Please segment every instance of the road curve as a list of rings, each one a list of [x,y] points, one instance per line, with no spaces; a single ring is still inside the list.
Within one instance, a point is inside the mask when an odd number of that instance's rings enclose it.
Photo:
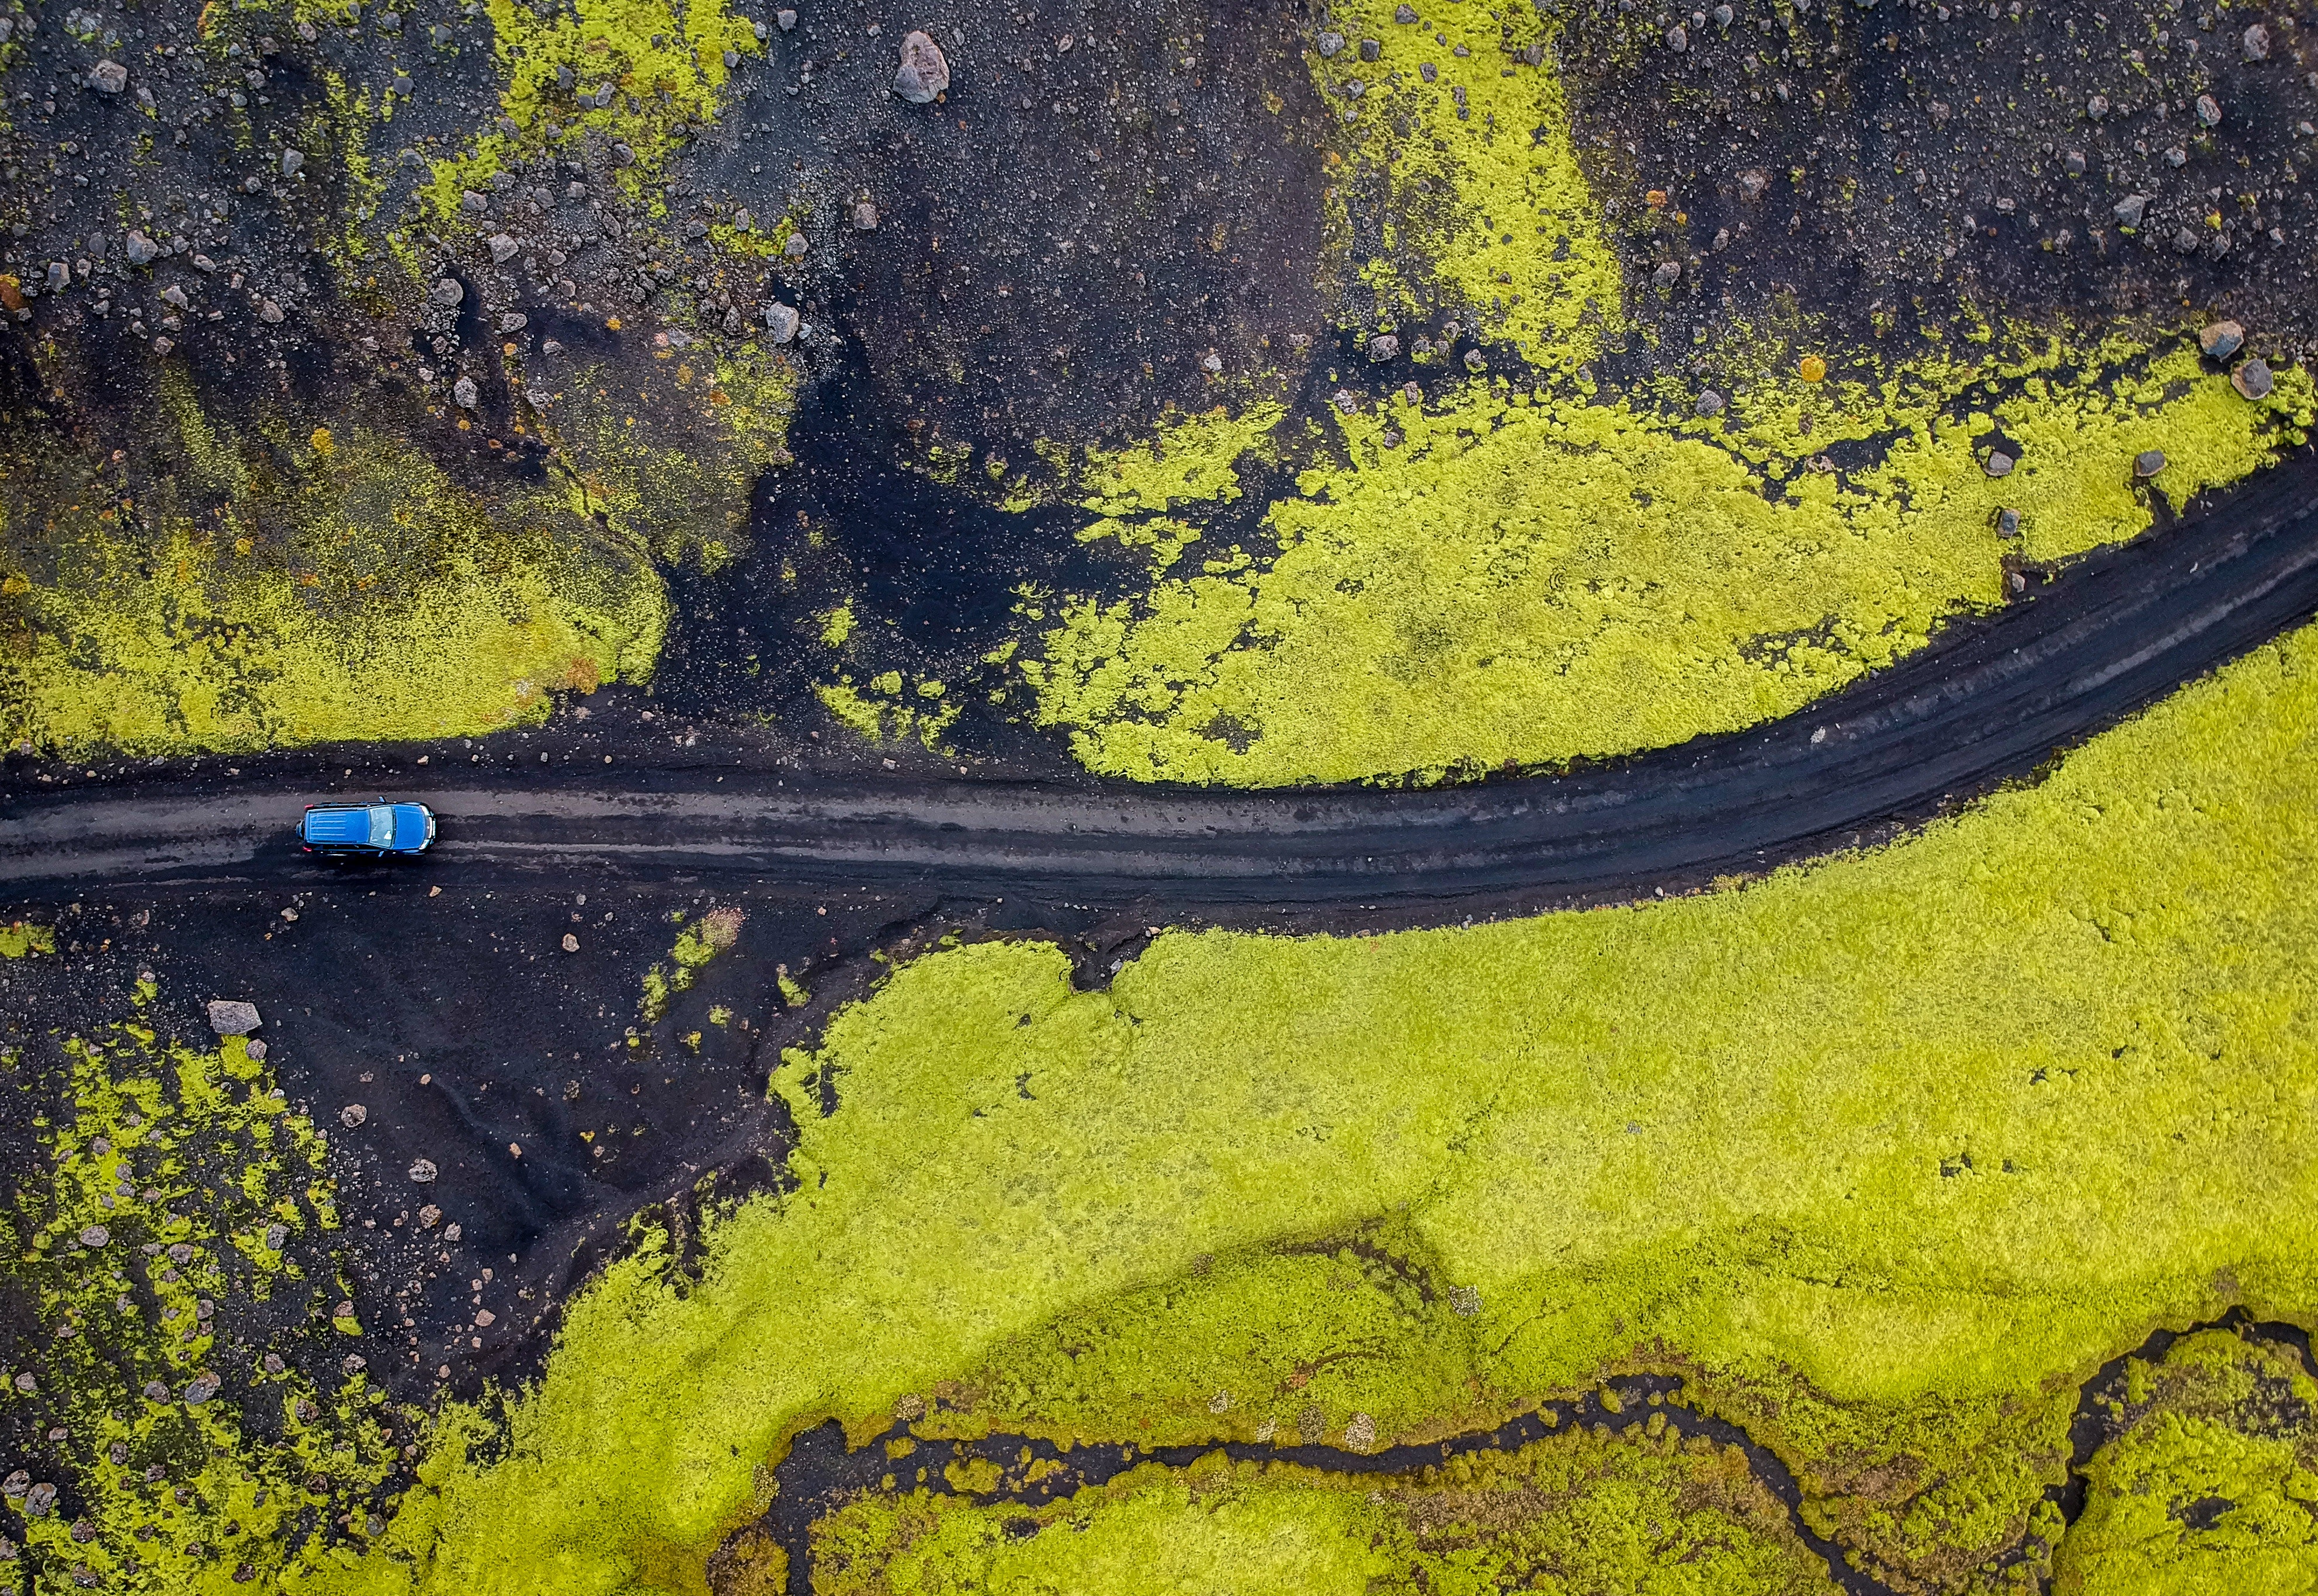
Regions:
[[[435,881],[484,882],[595,874],[650,878],[744,874],[804,884],[906,884],[966,895],[1039,894],[1090,905],[1370,905],[1471,897],[1575,898],[1615,895],[1793,860],[2034,770],[2060,750],[2318,612],[2318,464],[2305,450],[2205,515],[2088,560],[1994,615],[1961,621],[1912,658],[1776,723],[1578,772],[1424,790],[1316,789],[1247,793],[1133,785],[835,780],[790,771],[610,768],[584,785],[526,786],[458,772],[421,795],[442,814],[441,841],[410,869]],[[289,839],[307,793],[172,777],[100,788],[0,794],[0,885],[17,896],[127,883],[376,881],[306,858]]]

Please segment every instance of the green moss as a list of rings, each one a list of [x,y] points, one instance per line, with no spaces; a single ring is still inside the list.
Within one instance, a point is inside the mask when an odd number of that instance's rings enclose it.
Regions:
[[[54,928],[17,920],[0,927],[0,957],[22,958],[31,954],[54,955],[56,951]]]
[[[1851,422],[1892,428],[1879,464],[1855,471],[1772,476],[1773,405],[1732,444],[1623,404],[1568,402],[1481,381],[1436,405],[1393,400],[1345,416],[1266,520],[1280,551],[1268,560],[1217,551],[1198,573],[1165,574],[1133,599],[1065,598],[1021,668],[1037,694],[1039,722],[1069,730],[1074,755],[1092,770],[1134,777],[1269,785],[1540,764],[1661,746],[1782,715],[1918,648],[1945,617],[2000,602],[2007,555],[2053,560],[2136,534],[2151,524],[2149,495],[2132,484],[2132,457],[2154,445],[2169,453],[2162,490],[2174,500],[2249,473],[2299,436],[2312,398],[2298,371],[2262,405],[2247,404],[2182,347],[2133,366],[2087,366],[2071,383],[2037,375],[1984,414],[1944,415],[1955,389],[1894,383]],[[1161,569],[1201,534],[1184,498],[1168,498],[1173,514],[1128,521],[1104,504],[1085,533],[1159,543]],[[1249,440],[1211,428],[1161,434],[1199,457],[1177,471],[1221,473]],[[1975,443],[1999,425],[2026,453],[2001,482],[1982,471]],[[1991,523],[2004,507],[2021,512],[2022,540],[1999,540]]]
[[[1781,874],[1747,890],[1462,929],[1339,938],[1166,934],[1101,991],[1074,991],[1059,949],[1005,944],[963,945],[903,967],[776,1073],[798,1131],[788,1195],[749,1202],[711,1227],[699,1281],[678,1289],[648,1260],[624,1262],[568,1305],[561,1343],[538,1385],[514,1406],[500,1461],[447,1474],[433,1517],[389,1536],[446,1589],[681,1590],[721,1537],[762,1507],[761,1469],[795,1430],[830,1414],[874,1435],[903,1396],[1007,1373],[1019,1389],[992,1410],[1139,1438],[1145,1420],[1187,1434],[1183,1397],[1202,1385],[1252,1396],[1301,1333],[1251,1290],[1240,1371],[1184,1354],[1146,1292],[1181,1286],[1192,1331],[1217,1321],[1190,1296],[1199,1271],[1405,1224],[1406,1249],[1469,1311],[1479,1361],[1455,1412],[1474,1419],[1520,1410],[1626,1367],[1681,1364],[1730,1385],[1806,1386],[1828,1404],[1919,1418],[1929,1403],[2037,1403],[2161,1323],[2191,1322],[2242,1300],[2259,1315],[2318,1314],[2318,1249],[2305,1224],[2318,995],[2312,989],[2318,827],[2306,799],[2318,698],[2318,635],[2297,633],[2072,754],[2055,775],[1886,851]],[[1350,1307],[1340,1319],[1378,1353],[1365,1389],[1426,1407],[1439,1333]],[[1040,1331],[1091,1314],[1105,1338],[1102,1386],[1069,1390]]]
[[[734,944],[747,915],[741,910],[728,907],[710,910],[696,924],[685,926],[678,933],[668,962],[651,966],[642,979],[642,1014],[648,1022],[663,1017],[672,994],[690,989],[698,971]]]
[[[1217,1456],[1180,1473],[1148,1465],[1101,1487],[1034,1511],[922,1493],[867,1500],[823,1518],[813,1531],[814,1588],[822,1596],[887,1596],[887,1592],[1441,1592],[1466,1596],[1530,1587],[1577,1596],[1763,1596],[1832,1591],[1823,1565],[1794,1536],[1777,1501],[1749,1475],[1743,1457],[1659,1430],[1619,1439],[1577,1432],[1505,1455],[1461,1457],[1419,1478],[1344,1477],[1284,1466],[1231,1466]]]
[[[287,1104],[238,1037],[209,1051],[164,1042],[139,1023],[64,1042],[65,1112],[40,1118],[46,1172],[22,1185],[0,1224],[7,1288],[37,1315],[40,1334],[13,1348],[18,1375],[6,1397],[21,1425],[52,1431],[78,1518],[40,1511],[22,1493],[5,1505],[39,1590],[89,1583],[135,1592],[229,1592],[253,1575],[303,1577],[343,1562],[394,1497],[400,1446],[415,1439],[421,1415],[388,1407],[355,1358],[342,1359],[325,1305],[337,1283],[310,1279],[297,1260],[321,1257],[339,1223],[319,1133]],[[252,1347],[245,1303],[302,1295],[314,1299],[302,1324],[276,1308],[264,1317],[291,1327]],[[333,1372],[319,1386],[298,1370],[320,1362]],[[217,1380],[217,1394],[202,1399],[202,1378]]]
[[[246,432],[214,423],[178,388],[170,414],[190,480],[160,477],[133,500],[104,468],[72,455],[13,460],[0,467],[0,536],[17,575],[0,602],[0,736],[51,749],[93,742],[140,749],[253,748],[311,741],[483,732],[545,715],[551,691],[649,676],[666,623],[666,597],[648,560],[624,558],[545,495],[497,503],[458,487],[422,452],[356,426],[319,430],[283,417]]]
[[[665,211],[654,180],[686,131],[714,121],[729,71],[724,52],[753,54],[761,49],[749,22],[717,0],[587,0],[544,16],[515,0],[486,0],[494,51],[507,77],[500,93],[500,128],[481,135],[469,154],[436,164],[422,197],[439,220],[455,220],[463,190],[482,188],[510,159],[595,144],[625,148],[617,177],[624,193],[658,215]],[[614,90],[607,105],[581,107],[577,97],[609,86]],[[559,88],[559,68],[574,76],[572,90]]]
[[[1376,37],[1385,49],[1379,63],[1364,63],[1350,47],[1329,60],[1308,57],[1316,84],[1344,116],[1328,161],[1329,265],[1345,287],[1357,281],[1370,292],[1381,324],[1449,308],[1489,340],[1511,344],[1535,367],[1570,373],[1596,353],[1602,330],[1621,319],[1621,266],[1606,238],[1569,139],[1568,111],[1552,67],[1529,64],[1532,49],[1546,62],[1553,29],[1530,7],[1443,9],[1417,29],[1397,24],[1389,0],[1362,0],[1334,10],[1333,24],[1350,38]],[[1382,253],[1360,259],[1353,239],[1380,235]],[[1364,90],[1356,99],[1345,92],[1356,79]]]
[[[2131,1592],[2137,1596],[2188,1596],[2224,1592],[2294,1592],[2318,1590],[2318,1425],[2312,1421],[2318,1387],[2294,1348],[2217,1329],[2183,1339],[2153,1366],[2136,1358],[2128,1372],[2130,1405],[2121,1416],[2124,1430],[2093,1457],[2086,1511],[2062,1541],[2053,1589],[2071,1596]]]

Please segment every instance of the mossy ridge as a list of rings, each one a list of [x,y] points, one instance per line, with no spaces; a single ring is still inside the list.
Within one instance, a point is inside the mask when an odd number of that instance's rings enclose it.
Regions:
[[[511,159],[593,143],[624,149],[615,178],[625,197],[656,217],[666,213],[654,180],[682,135],[680,130],[714,121],[730,70],[724,57],[761,51],[754,28],[719,0],[582,0],[545,18],[513,0],[485,0],[496,55],[508,76],[500,94],[499,127],[480,135],[470,153],[436,164],[419,198],[438,221],[456,219],[463,190],[483,188]],[[598,95],[608,87],[605,105],[580,104],[579,94]]]
[[[1614,1438],[1574,1431],[1512,1452],[1464,1455],[1420,1476],[1348,1476],[1281,1464],[1231,1463],[1217,1453],[1180,1472],[1150,1464],[1058,1502],[1031,1507],[921,1492],[870,1498],[825,1516],[813,1529],[813,1588],[823,1596],[981,1591],[1483,1592],[1525,1587],[1585,1596],[1832,1592],[1824,1565],[1795,1536],[1780,1504],[1748,1472],[1743,1454],[1683,1438],[1661,1421]]]
[[[2318,1388],[2296,1348],[2217,1328],[2179,1339],[2161,1358],[2128,1360],[2124,1394],[2107,1403],[2114,1435],[2093,1455],[2086,1509],[2061,1543],[2053,1589],[2068,1596],[2197,1596],[2213,1592],[2296,1592],[2318,1589]]]
[[[2134,455],[2160,445],[2170,456],[2161,490],[2173,503],[2252,471],[2304,435],[2313,398],[2306,374],[2289,372],[2268,401],[2250,405],[2182,345],[2147,359],[2116,395],[2097,366],[2066,386],[2039,375],[1985,415],[1942,413],[1954,391],[1914,390],[1912,416],[1888,383],[1874,424],[1905,423],[1873,468],[1776,480],[1720,443],[1621,404],[1568,402],[1500,382],[1476,382],[1438,402],[1397,397],[1342,414],[1265,522],[1280,551],[1264,561],[1238,548],[1210,552],[1199,574],[1159,575],[1138,597],[1026,602],[1041,646],[1020,662],[1041,723],[1067,730],[1077,759],[1104,775],[1260,785],[1414,774],[1418,778],[1628,753],[1777,718],[1923,645],[1945,617],[2000,602],[2007,556],[2054,560],[2136,535],[2152,523],[2152,495],[2133,480]],[[1105,502],[1085,534],[1156,543],[1161,572],[1199,537],[1197,499],[1169,494],[1167,512],[1128,522]],[[1205,457],[1141,475],[1224,480],[1251,435],[1211,426],[1161,430],[1154,452],[1181,446]],[[1981,440],[1999,426],[2024,454],[2008,478],[1987,476]],[[1992,525],[2000,508],[2020,513],[2022,538],[2008,542]]]
[[[1462,309],[1482,336],[1514,346],[1535,368],[1572,374],[1597,351],[1602,329],[1621,320],[1622,269],[1601,226],[1589,186],[1569,140],[1569,120],[1556,70],[1547,64],[1555,28],[1531,7],[1453,9],[1430,15],[1421,27],[1398,23],[1388,0],[1361,0],[1334,8],[1332,26],[1352,40],[1332,58],[1307,56],[1316,85],[1343,115],[1330,162],[1328,270],[1348,306],[1357,281],[1374,304],[1375,330],[1438,305]],[[1363,62],[1357,42],[1365,36],[1382,46],[1378,63]]]
[[[514,1406],[502,1461],[445,1473],[440,1500],[365,1567],[386,1581],[395,1555],[422,1559],[436,1588],[469,1591],[684,1589],[669,1548],[700,1560],[762,1507],[762,1472],[788,1437],[830,1415],[872,1437],[902,1397],[978,1369],[1011,1339],[1250,1249],[1343,1235],[1400,1212],[1471,1304],[1498,1390],[1543,1394],[1585,1385],[1618,1365],[1680,1357],[1734,1381],[1807,1381],[1830,1403],[1871,1410],[2019,1397],[2076,1381],[2154,1326],[2210,1318],[2237,1298],[2269,1319],[2318,1311],[2318,1247],[2294,1218],[2307,1208],[2308,1080],[2318,1064],[2307,949],[2318,934],[2318,822],[2305,799],[2318,700],[2318,635],[2305,631],[2255,653],[2071,755],[2045,784],[2005,794],[1899,847],[1781,874],[1747,890],[1470,928],[1343,938],[1162,935],[1102,992],[1074,992],[1059,949],[995,943],[957,946],[904,966],[775,1073],[799,1133],[787,1196],[749,1202],[715,1224],[689,1289],[624,1262],[571,1303],[542,1382]],[[1128,1387],[1106,1400],[1110,1435],[1137,1435],[1147,1407]],[[1107,1358],[1125,1368],[1139,1331],[1119,1323]],[[827,1071],[840,1086],[827,1116],[816,1089]]]
[[[18,453],[0,465],[0,536],[9,570],[0,597],[0,738],[47,750],[94,744],[151,751],[477,733],[544,717],[552,690],[649,677],[667,624],[667,598],[650,560],[609,545],[549,494],[521,490],[497,500],[455,483],[424,451],[358,422],[321,428],[290,412],[263,415],[245,426],[210,414],[180,380],[163,394],[181,471],[131,485],[102,462],[66,450]]]
[[[6,1283],[35,1309],[43,1340],[11,1350],[17,1378],[6,1398],[30,1430],[58,1429],[63,1497],[52,1509],[14,1491],[5,1506],[38,1589],[68,1589],[92,1576],[108,1590],[163,1593],[233,1591],[254,1578],[292,1578],[341,1561],[391,1509],[402,1452],[425,1429],[424,1414],[390,1407],[339,1337],[359,1326],[326,1307],[335,1283],[309,1275],[340,1224],[319,1133],[284,1100],[238,1036],[207,1050],[167,1041],[135,1019],[61,1044],[67,1111],[33,1117],[50,1170],[0,1214]],[[283,1313],[244,1306],[305,1294],[314,1300],[285,1332]],[[319,1385],[301,1369],[327,1363],[333,1381]],[[139,1009],[157,993],[148,981],[134,995]],[[27,1091],[24,1059],[5,1059]]]

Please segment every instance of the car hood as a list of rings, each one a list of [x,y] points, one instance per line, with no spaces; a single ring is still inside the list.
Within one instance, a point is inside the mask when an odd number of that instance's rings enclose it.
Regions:
[[[422,804],[393,804],[393,845],[399,850],[416,850],[427,841],[428,812]]]

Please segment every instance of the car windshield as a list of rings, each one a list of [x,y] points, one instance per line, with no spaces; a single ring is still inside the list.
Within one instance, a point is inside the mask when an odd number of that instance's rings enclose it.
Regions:
[[[392,846],[394,829],[394,820],[392,807],[385,805],[374,805],[368,808],[368,840],[371,847],[384,848]]]

